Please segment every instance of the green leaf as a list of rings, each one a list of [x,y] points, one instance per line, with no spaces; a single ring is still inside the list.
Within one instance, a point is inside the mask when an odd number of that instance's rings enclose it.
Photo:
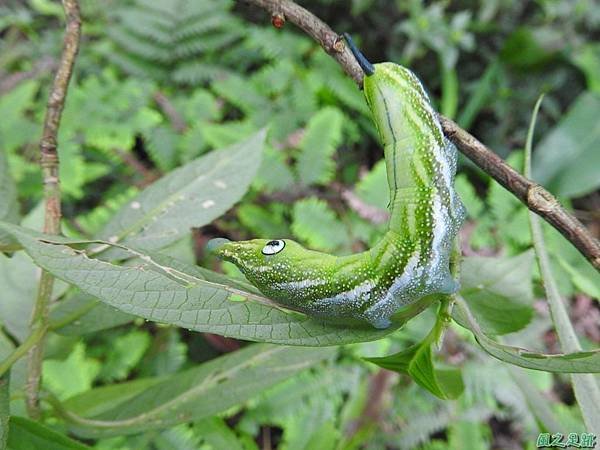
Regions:
[[[262,236],[285,236],[290,235],[286,225],[283,214],[288,206],[274,204],[263,206],[252,204],[244,204],[239,207],[237,211],[240,223],[252,231],[255,235]]]
[[[0,220],[18,224],[19,218],[19,206],[17,200],[17,194],[15,185],[11,175],[10,170],[6,156],[0,146],[0,198],[3,200],[0,203]]]
[[[244,447],[240,444],[234,431],[221,419],[217,417],[214,417],[209,419],[203,420],[196,424],[195,425],[195,429],[202,438],[205,443],[210,445],[214,449],[244,450]]]
[[[205,449],[200,444],[200,437],[188,424],[182,424],[162,431],[157,434],[153,433],[152,438],[146,440],[149,444],[151,443],[153,450],[172,450]],[[136,435],[133,439],[137,439]],[[145,435],[141,434],[140,437]]]
[[[29,322],[36,291],[36,283],[31,280],[37,280],[38,271],[29,257],[20,251],[9,258],[0,253],[0,283],[3,293],[0,303],[0,322],[10,334],[14,336],[21,341],[25,339],[29,333]]]
[[[313,116],[308,123],[303,137],[300,144],[300,153],[297,160],[297,168],[300,179],[303,184],[324,183],[328,182],[334,174],[335,164],[333,157],[334,152],[340,144],[342,139],[342,127],[344,116],[338,109],[331,107],[326,107]]]
[[[465,299],[481,327],[488,334],[496,334],[501,335],[517,331],[523,328],[530,322],[533,315],[533,296],[531,278],[531,270],[533,263],[533,252],[527,252],[515,257],[470,257],[464,259],[461,269],[461,294]]]
[[[320,250],[333,250],[348,242],[349,238],[345,230],[344,226],[329,207],[326,202],[315,197],[311,197],[295,202],[293,210],[293,217],[292,230],[296,236],[305,241],[312,248]]]
[[[107,382],[125,379],[133,368],[137,365],[148,348],[150,344],[150,337],[147,332],[136,330],[134,330],[124,335],[116,337],[111,341],[111,345],[105,353],[106,356],[99,373],[99,379]]]
[[[111,410],[137,396],[151,387],[164,381],[166,377],[154,377],[150,378],[139,378],[131,381],[98,387],[93,388],[82,393],[74,396],[64,401],[63,406],[73,413],[82,416],[95,416],[107,411]]]
[[[488,438],[489,428],[487,423],[481,423],[474,420],[463,420],[454,421],[451,425],[448,434],[448,448],[453,449],[485,450],[490,449],[490,443]]]
[[[485,205],[481,199],[477,194],[474,187],[465,174],[457,174],[455,181],[455,188],[467,210],[469,217],[473,219],[477,219],[485,209]]]
[[[246,78],[232,74],[211,84],[211,86],[215,91],[219,95],[237,107],[243,112],[248,115],[253,114],[262,110],[269,110],[270,104],[268,98],[263,96],[258,93],[254,85]]]
[[[596,43],[586,43],[574,53],[573,53],[571,57],[575,65],[585,74],[589,90],[594,92],[600,95],[600,44]]]
[[[190,329],[243,339],[292,345],[321,346],[376,340],[394,331],[400,324],[381,331],[368,326],[360,327],[326,324],[301,314],[283,310],[268,299],[264,298],[251,286],[196,266],[190,266],[162,255],[148,255],[128,250],[132,254],[141,257],[139,264],[134,266],[120,266],[89,257],[80,251],[76,251],[63,243],[83,243],[71,239],[45,235],[12,225],[0,222],[0,230],[9,231],[20,242],[36,264],[63,280],[76,286],[82,291],[122,311],[149,319]],[[109,247],[111,243],[101,242]],[[127,247],[119,246],[121,250]]]
[[[71,421],[70,429],[79,436],[94,438],[136,433],[153,429],[159,429],[212,416],[244,403],[266,389],[336,354],[332,349],[293,348],[257,344],[212,360],[197,367],[171,376],[139,393],[124,403],[91,418]]]
[[[355,190],[360,199],[369,204],[377,207],[383,210],[387,210],[389,202],[389,189],[387,179],[385,160],[378,161],[368,173],[357,182]]]
[[[365,358],[366,360],[386,369],[409,375],[415,382],[433,394],[442,399],[452,399],[457,397],[464,391],[461,370],[453,368],[434,368],[431,346],[435,345],[443,329],[444,321],[438,316],[438,320],[428,335],[420,342],[404,350],[390,356],[375,358]]]
[[[214,148],[218,148],[232,145],[236,143],[249,138],[256,132],[257,128],[254,124],[247,120],[243,121],[228,121],[221,123],[205,123],[202,130],[204,138],[207,144]]]
[[[558,373],[600,373],[600,350],[576,352],[565,354],[544,354],[529,351],[525,349],[501,344],[488,337],[481,329],[465,300],[457,296],[455,302],[455,307],[452,314],[457,323],[471,331],[482,348],[489,354],[502,361],[525,368]]]
[[[568,314],[565,303],[561,297],[553,273],[549,255],[544,238],[540,218],[532,212],[529,213],[531,232],[545,291],[551,312],[551,317],[556,329],[562,349],[569,352],[581,351],[581,346]],[[588,429],[595,433],[600,432],[600,411],[597,407],[600,403],[600,387],[593,374],[571,374],[574,393],[582,413],[584,421]],[[524,176],[531,177],[531,158],[533,134],[537,116],[543,97],[541,95],[535,106],[528,133],[525,152]],[[600,97],[598,105],[600,108]]]
[[[600,177],[598,177],[598,168],[600,164],[600,152],[596,150],[600,145],[600,124],[597,119],[600,114],[600,95],[589,92],[585,92],[578,97],[566,115],[554,129],[537,145],[537,149],[533,155],[533,179],[559,196],[576,197],[592,192],[600,186]]]
[[[467,130],[469,129],[481,110],[489,104],[491,98],[495,95],[499,77],[501,65],[499,59],[495,58],[489,64],[482,75],[469,92],[466,103],[461,109],[456,121],[461,127]]]
[[[76,345],[66,360],[61,360],[47,359],[43,361],[44,384],[55,394],[60,398],[66,398],[87,390],[91,387],[93,381],[100,371],[101,365],[99,361],[86,357],[85,352],[85,345],[81,342]]]
[[[204,225],[225,212],[245,193],[259,166],[266,132],[262,131],[245,141],[228,148],[211,152],[171,172],[147,188],[120,210],[103,230],[100,236],[112,242],[123,241],[128,244],[151,249],[161,248],[182,237],[190,228]]]
[[[286,162],[286,156],[283,152],[268,146],[265,149],[264,157],[254,183],[255,187],[269,191],[273,191],[284,190],[294,183],[294,176],[290,168]]]
[[[559,54],[557,52],[563,48],[563,37],[558,29],[547,26],[529,27],[525,26],[521,26],[511,33],[505,41],[504,46],[501,51],[501,57],[503,61],[524,71],[534,69],[542,66],[550,61]]]
[[[28,117],[27,111],[33,107],[35,95],[39,87],[39,82],[35,80],[28,80],[21,83],[12,90],[0,97],[0,117],[4,117],[0,124],[0,142],[4,151],[11,152],[16,149],[29,142],[37,140],[41,129],[37,124],[31,121]]]
[[[520,390],[537,422],[539,423],[541,429],[546,432],[552,432],[557,429],[561,429],[561,423],[555,416],[551,408],[548,408],[548,401],[538,387],[533,384],[525,371],[509,365],[509,372],[519,390]]]
[[[50,322],[51,326],[56,333],[67,336],[78,336],[118,326],[132,321],[136,317],[118,310],[86,294],[77,293],[63,299],[55,305],[50,314]]]
[[[31,260],[26,254],[19,252],[9,258],[0,253],[0,286],[2,286],[2,299],[0,303],[0,324],[4,325],[7,331],[19,341],[23,341],[29,334],[30,317],[37,290],[37,281],[39,277],[39,271]],[[53,300],[65,291],[66,286],[62,283],[57,283],[53,289]]]
[[[0,220],[12,223],[19,223],[19,206],[17,200],[17,195],[16,188],[9,169],[8,162],[1,146],[0,147],[0,199],[3,199],[0,203]],[[0,233],[0,246],[6,246],[11,243],[7,236]]]
[[[600,274],[581,253],[554,228],[545,222],[541,222],[544,232],[544,239],[548,248],[551,249],[550,254],[553,267],[563,269],[562,271],[554,273],[560,292],[563,297],[570,297],[579,291],[584,293],[596,300],[600,300]]]
[[[8,450],[36,450],[40,449],[47,450],[85,450],[90,448],[39,423],[23,417],[12,416],[10,419],[10,430],[8,438]]]
[[[10,392],[9,388],[10,370],[0,377],[0,450],[4,450],[6,449],[9,432],[10,404]]]
[[[164,172],[170,171],[172,169],[176,166],[177,159],[176,146],[178,135],[171,127],[162,125],[154,128],[146,132],[146,148],[150,155],[152,160],[159,169]]]

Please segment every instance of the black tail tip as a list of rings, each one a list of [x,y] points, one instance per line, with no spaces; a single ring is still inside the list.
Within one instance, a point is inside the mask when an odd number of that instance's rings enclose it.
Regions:
[[[375,68],[367,59],[357,47],[351,37],[348,33],[342,33],[350,49],[357,61],[366,76],[370,76],[375,72]]]

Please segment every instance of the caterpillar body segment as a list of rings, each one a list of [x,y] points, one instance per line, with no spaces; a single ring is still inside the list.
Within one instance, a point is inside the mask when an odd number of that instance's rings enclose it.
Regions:
[[[366,322],[377,328],[389,327],[395,315],[405,310],[420,312],[436,294],[452,294],[459,288],[449,272],[450,256],[455,238],[465,217],[465,209],[454,189],[457,150],[444,135],[428,96],[417,77],[408,69],[392,63],[371,64],[354,48],[363,59],[359,61],[365,72],[364,93],[383,146],[390,192],[390,219],[387,231],[375,247],[363,252],[345,256],[337,256],[310,250],[291,240],[277,240],[257,239],[248,241],[220,243],[215,250],[219,256],[237,265],[249,281],[265,295],[284,306],[327,320],[344,323]]]

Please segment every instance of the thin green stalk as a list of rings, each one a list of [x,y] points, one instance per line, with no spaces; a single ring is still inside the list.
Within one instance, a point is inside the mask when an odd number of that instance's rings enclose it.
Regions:
[[[545,243],[542,228],[538,216],[530,212],[529,215],[532,237],[543,283],[550,309],[552,319],[563,351],[569,353],[581,351],[581,346],[569,317],[566,306],[560,294],[553,274],[550,260]],[[582,413],[585,424],[588,431],[600,435],[600,389],[593,374],[571,374],[574,393]],[[524,169],[524,174],[528,179],[531,175],[531,156],[533,136],[537,116],[543,97],[541,95],[535,106],[529,129],[525,148]]]
[[[45,335],[47,330],[42,328],[37,328],[34,332],[30,334],[24,342],[19,346],[5,359],[0,363],[0,377],[6,373],[7,373],[14,363],[27,354],[29,350],[41,341]]]
[[[458,95],[459,87],[457,74],[455,68],[447,68],[440,56],[440,62],[442,69],[442,95],[440,109],[442,114],[450,118],[454,118],[456,114],[458,106]]]
[[[9,429],[10,407],[10,393],[9,388],[10,374],[8,371],[5,375],[0,375],[0,450],[6,450]]]
[[[54,284],[54,277],[46,271],[42,271],[36,300],[33,311],[30,328],[31,328],[31,333],[25,344],[31,339],[30,349],[28,354],[27,377],[25,388],[27,394],[26,403],[28,414],[35,419],[39,419],[40,414],[38,394],[41,381],[41,375],[44,347],[44,338],[48,328],[49,304]],[[15,350],[15,353],[23,347],[22,345]]]

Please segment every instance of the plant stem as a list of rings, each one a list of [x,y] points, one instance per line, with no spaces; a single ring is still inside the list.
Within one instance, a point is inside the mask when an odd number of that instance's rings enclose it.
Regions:
[[[567,353],[577,352],[582,350],[581,346],[569,317],[565,303],[561,296],[553,274],[549,255],[546,247],[541,223],[536,215],[530,212],[529,216],[532,238],[544,287],[549,305],[552,319],[563,351]],[[593,374],[571,374],[574,393],[588,431],[597,435],[600,434],[600,388]],[[525,149],[524,174],[530,177],[531,167],[531,156],[534,127],[543,96],[541,96],[535,106],[530,125]]]
[[[0,363],[0,377],[6,373],[10,369],[12,365],[22,357],[26,355],[28,351],[38,344],[43,338],[47,330],[42,328],[38,328],[29,335],[26,340],[21,343],[9,356]]]
[[[9,428],[10,408],[10,373],[8,372],[0,376],[0,450],[5,450],[7,446]]]
[[[41,156],[40,163],[42,170],[44,189],[45,215],[43,232],[49,234],[60,234],[61,202],[59,175],[59,160],[57,150],[57,137],[68,88],[79,47],[81,28],[81,23],[79,7],[77,0],[63,0],[63,7],[66,18],[66,30],[61,57],[48,100],[40,145]],[[48,311],[54,280],[53,276],[47,272],[43,271],[40,279],[36,301],[32,314],[31,324],[32,336],[39,336],[39,340],[34,343],[29,353],[26,386],[26,405],[28,413],[32,418],[36,419],[40,418],[39,399],[39,393],[44,346],[44,338],[48,325]]]
[[[456,144],[459,150],[479,167],[514,195],[532,211],[542,217],[555,228],[580,251],[595,268],[600,272],[600,241],[594,238],[581,222],[565,209],[554,196],[541,186],[526,178],[507,164],[491,150],[451,120],[439,114],[440,121],[445,135]],[[282,14],[287,21],[294,23],[320,44],[322,48],[340,64],[344,70],[358,85],[362,86],[363,72],[357,62],[338,35],[326,24],[311,12],[289,0],[246,0],[246,2],[266,10],[272,14]]]

